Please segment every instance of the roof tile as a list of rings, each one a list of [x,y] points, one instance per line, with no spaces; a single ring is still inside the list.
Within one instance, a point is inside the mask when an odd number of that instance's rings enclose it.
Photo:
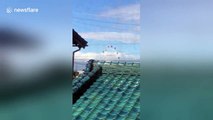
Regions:
[[[73,120],[78,120],[82,119],[87,120],[104,119],[111,120],[115,119],[132,120],[139,119],[140,105],[139,103],[140,99],[140,76],[138,70],[137,66],[119,65],[119,66],[111,64],[103,65],[102,63],[103,71],[105,71],[87,91],[80,98],[73,106]],[[132,73],[125,73],[129,70],[128,69],[138,72],[137,74],[130,72]],[[112,75],[111,68],[115,70],[113,74]],[[119,73],[121,72],[122,74]]]

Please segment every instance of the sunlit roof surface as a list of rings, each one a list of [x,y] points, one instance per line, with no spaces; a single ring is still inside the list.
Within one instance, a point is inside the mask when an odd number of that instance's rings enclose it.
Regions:
[[[103,69],[103,73],[77,101],[73,106],[73,120],[93,120],[97,119],[102,120],[106,119],[109,120],[114,120],[112,119],[119,120],[117,119],[132,120],[139,119],[140,104],[140,76],[139,72],[140,64],[133,63],[129,64],[125,63],[105,63],[107,62],[101,63],[99,62],[94,64],[99,65],[101,65]]]

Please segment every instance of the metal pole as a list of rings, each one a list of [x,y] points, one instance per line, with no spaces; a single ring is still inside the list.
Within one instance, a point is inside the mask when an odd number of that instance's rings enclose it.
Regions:
[[[78,50],[73,51],[72,62],[72,75],[73,77],[74,69],[74,58],[75,52],[77,52],[81,50],[81,48],[76,49]]]

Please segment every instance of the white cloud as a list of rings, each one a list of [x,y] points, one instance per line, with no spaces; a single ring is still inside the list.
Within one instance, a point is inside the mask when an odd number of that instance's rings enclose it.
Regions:
[[[140,58],[140,56],[138,55],[133,55],[125,53],[118,53],[118,54],[114,52],[96,53],[98,52],[86,52],[88,53],[77,52],[75,55],[75,59],[81,59],[86,60],[90,59],[101,60],[109,60],[107,61],[115,60],[119,60],[118,58],[119,56],[120,60],[139,60]]]
[[[124,32],[83,32],[85,33],[80,33],[81,36],[86,39],[98,40],[102,40],[105,41],[103,40],[119,41],[125,43],[138,43],[140,40],[140,36],[141,35],[132,33]]]
[[[140,20],[140,4],[131,4],[133,5],[124,6],[108,10],[109,11],[105,11],[100,14],[101,17],[112,18],[118,19],[122,21],[137,21],[139,24]]]

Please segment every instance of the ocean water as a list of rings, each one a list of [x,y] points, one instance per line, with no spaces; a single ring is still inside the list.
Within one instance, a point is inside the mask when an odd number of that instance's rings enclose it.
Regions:
[[[81,70],[85,69],[85,67],[87,63],[87,61],[90,61],[88,60],[77,60],[79,59],[75,60],[74,65],[74,70],[78,71]],[[123,62],[132,63],[140,63],[140,61],[138,60],[118,60],[120,61],[116,60],[112,60],[112,62],[118,62],[125,63]],[[110,62],[109,60],[108,62]]]
[[[74,64],[74,70],[77,71],[85,69],[85,67],[87,63],[88,62],[81,60],[83,61],[75,61]]]

